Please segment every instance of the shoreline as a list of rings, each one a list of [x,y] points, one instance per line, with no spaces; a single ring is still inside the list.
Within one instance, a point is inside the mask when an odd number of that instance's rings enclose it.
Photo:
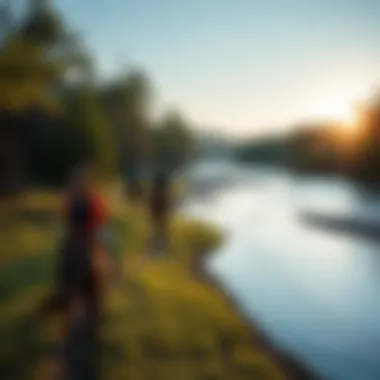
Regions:
[[[212,252],[205,252],[196,256],[192,263],[191,274],[195,275],[197,280],[202,282],[211,287],[221,295],[227,304],[229,304],[238,314],[243,321],[247,323],[251,331],[251,343],[252,345],[261,349],[273,360],[277,363],[280,369],[282,369],[287,380],[321,380],[321,378],[303,363],[295,358],[293,355],[278,347],[260,328],[258,323],[244,315],[237,302],[232,295],[223,291],[222,283],[215,277],[211,275],[207,271],[204,264],[204,258]]]

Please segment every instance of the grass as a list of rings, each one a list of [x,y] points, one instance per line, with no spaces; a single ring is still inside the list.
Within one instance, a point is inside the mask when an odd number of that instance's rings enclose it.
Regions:
[[[222,239],[219,232],[199,222],[173,218],[171,225],[171,239],[168,250],[163,257],[143,263],[150,233],[143,207],[122,205],[114,201],[113,208],[119,255],[119,268],[123,276],[120,284],[109,289],[106,301],[105,322],[101,330],[102,342],[101,368],[102,378],[112,380],[150,380],[171,379],[175,380],[260,379],[277,380],[285,378],[274,362],[261,350],[252,343],[252,328],[246,324],[216,289],[195,279],[191,269],[195,258],[218,245]],[[59,339],[59,316],[48,321],[40,321],[35,314],[36,307],[49,290],[54,267],[55,253],[54,246],[59,235],[58,206],[57,197],[53,194],[36,195],[26,197],[20,210],[43,211],[51,217],[31,222],[26,217],[14,218],[11,231],[16,231],[20,242],[17,246],[5,245],[1,254],[4,263],[0,275],[1,302],[0,309],[0,337],[2,344],[0,355],[0,369],[1,379],[49,379],[46,372],[47,364],[44,349],[46,343]],[[5,232],[0,239],[7,238]]]

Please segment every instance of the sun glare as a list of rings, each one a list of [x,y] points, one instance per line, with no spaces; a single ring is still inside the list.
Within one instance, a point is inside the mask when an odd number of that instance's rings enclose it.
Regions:
[[[354,107],[348,102],[336,102],[338,103],[328,105],[324,110],[316,116],[327,119],[332,119],[335,121],[342,123],[347,132],[356,129],[357,120],[357,116]]]

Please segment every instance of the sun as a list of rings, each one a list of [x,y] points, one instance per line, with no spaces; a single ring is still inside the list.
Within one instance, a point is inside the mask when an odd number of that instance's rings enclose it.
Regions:
[[[350,102],[346,102],[340,101],[342,102],[331,103],[327,105],[323,109],[323,111],[319,112],[317,116],[322,118],[329,119],[342,123],[347,130],[352,130],[356,128],[357,120],[357,116],[354,108]]]

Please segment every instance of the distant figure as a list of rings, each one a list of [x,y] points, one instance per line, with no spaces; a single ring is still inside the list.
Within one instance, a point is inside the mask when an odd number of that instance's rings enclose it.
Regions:
[[[158,172],[155,176],[153,182],[151,192],[150,207],[153,229],[153,243],[155,248],[160,249],[164,249],[167,242],[167,237],[168,219],[171,207],[170,190],[170,181],[168,175],[163,172]]]

